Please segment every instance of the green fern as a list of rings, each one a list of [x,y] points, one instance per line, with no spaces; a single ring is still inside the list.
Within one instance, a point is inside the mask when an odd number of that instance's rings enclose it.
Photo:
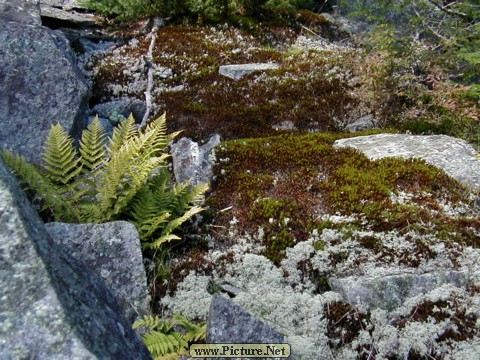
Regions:
[[[44,162],[43,166],[46,171],[47,176],[54,184],[67,185],[82,171],[82,167],[80,163],[80,159],[77,158],[77,153],[73,145],[73,141],[60,124],[52,126],[52,127],[46,142],[45,144],[43,158]],[[68,186],[64,190],[70,190]]]
[[[162,320],[157,316],[146,316],[141,320],[132,325],[134,329],[141,328],[147,328],[143,337],[143,341],[155,359],[178,359],[180,355],[187,355],[187,348],[190,343],[204,341],[206,336],[206,324],[200,325],[194,324],[190,322],[183,316],[175,314],[172,321],[168,320]],[[174,331],[176,327],[181,327],[181,332]]]
[[[170,173],[163,169],[157,174],[156,178],[152,181],[139,192],[133,201],[132,208],[132,221],[137,227],[141,238],[150,240],[144,242],[144,247],[148,249],[155,249],[168,242],[180,239],[174,232],[177,229],[186,221],[203,210],[201,207],[191,205],[199,202],[203,199],[203,195],[208,189],[207,185],[201,185],[194,187],[184,184],[170,186],[173,181]],[[156,209],[163,209],[162,213],[156,210]]]
[[[15,175],[21,179],[23,187],[26,191],[31,190],[35,192],[34,203],[40,202],[41,206],[40,211],[46,211],[54,216],[54,221],[67,221],[80,222],[81,220],[77,213],[73,210],[69,199],[65,197],[65,192],[55,184],[37,168],[33,165],[28,163],[23,156],[16,155],[6,150],[0,150],[0,155],[5,163],[10,167]]]
[[[187,184],[174,184],[173,178],[166,168],[168,156],[165,151],[169,143],[178,133],[166,134],[166,119],[164,115],[149,124],[143,132],[138,131],[132,115],[115,129],[112,138],[107,142],[104,130],[97,117],[82,134],[79,151],[74,148],[73,141],[60,125],[52,126],[45,145],[43,158],[44,162],[40,169],[27,163],[24,158],[12,154],[4,150],[0,154],[7,164],[11,167],[28,189],[33,190],[42,205],[41,209],[51,215],[58,221],[100,223],[115,220],[129,220],[136,224],[146,248],[156,248],[168,241],[179,239],[173,232],[202,209],[194,204],[201,200],[208,187],[204,186],[191,187]]]

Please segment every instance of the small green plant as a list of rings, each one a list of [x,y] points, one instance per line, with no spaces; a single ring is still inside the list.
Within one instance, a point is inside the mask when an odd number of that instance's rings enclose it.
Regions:
[[[78,223],[83,222],[100,223],[117,220],[125,220],[133,222],[137,227],[145,248],[157,248],[164,243],[180,238],[172,233],[187,220],[202,210],[199,206],[193,205],[200,201],[207,189],[207,185],[192,187],[187,184],[175,184],[167,167],[168,154],[164,151],[176,134],[167,135],[165,114],[149,124],[143,133],[138,130],[132,116],[120,124],[114,131],[112,138],[107,142],[105,132],[97,117],[83,133],[78,152],[74,145],[73,141],[60,124],[52,126],[44,148],[43,159],[44,163],[39,167],[27,163],[24,157],[2,150],[0,155],[25,185],[25,190],[32,190],[34,194],[34,203],[39,204],[41,214],[48,219],[59,221]]]
[[[188,355],[187,347],[191,343],[196,343],[204,341],[206,336],[206,324],[200,325],[193,324],[181,315],[175,314],[172,320],[162,320],[157,316],[146,316],[141,320],[136,322],[133,326],[134,329],[145,328],[145,333],[143,336],[143,341],[154,358],[156,359],[178,359],[182,355]]]

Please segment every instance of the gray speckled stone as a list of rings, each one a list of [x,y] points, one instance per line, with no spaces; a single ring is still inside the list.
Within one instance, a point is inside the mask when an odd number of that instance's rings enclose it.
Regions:
[[[446,173],[459,181],[465,185],[475,189],[480,189],[480,161],[476,156],[476,151],[472,146],[463,140],[444,135],[434,135],[428,136],[397,134],[378,134],[380,135],[362,136],[352,138],[337,140],[334,144],[334,148],[348,147],[352,147],[360,151],[373,160],[386,157],[417,158],[423,159],[428,163],[443,169]]]
[[[207,343],[213,344],[224,343],[250,344],[263,343],[265,344],[284,343],[284,337],[278,332],[254,317],[233,301],[220,295],[214,295],[211,303],[207,329]]]
[[[15,22],[32,25],[41,25],[40,11],[40,7],[39,0],[0,0],[0,21],[11,22]]]
[[[62,33],[42,27],[13,22],[0,21],[0,146],[24,155],[29,161],[40,162],[43,145],[52,124],[59,123],[68,131],[77,136],[86,125],[86,113],[89,97],[89,89],[76,65],[67,40]]]
[[[175,178],[178,183],[189,181],[194,185],[209,183],[213,175],[212,168],[214,164],[210,157],[215,146],[217,146],[220,142],[220,135],[214,135],[208,142],[203,145],[201,145],[187,138],[182,138],[172,146],[172,158]]]
[[[82,224],[48,223],[45,227],[56,243],[60,245],[71,255],[86,264],[90,270],[103,278],[112,291],[128,320],[132,323],[149,313],[148,302],[148,292],[146,276],[142,260],[141,247],[138,232],[133,224],[123,221],[118,221],[101,224]]]
[[[413,274],[409,273],[375,278],[367,277],[358,277],[354,276],[345,278],[335,279],[336,278],[329,279],[329,284],[333,291],[340,293],[348,302],[354,306],[365,305],[369,308],[379,308],[390,311],[395,309],[402,305],[406,299],[419,295],[425,294],[445,284],[451,284],[459,288],[467,286],[468,279],[465,273],[451,270],[452,271],[440,271],[431,273],[419,274]]]
[[[244,64],[226,65],[220,66],[219,70],[219,74],[233,79],[238,80],[247,75],[251,73],[260,71],[263,72],[270,70],[275,70],[279,68],[278,64],[268,63],[252,63],[250,64]]]
[[[120,309],[114,297],[101,278],[92,273],[85,265],[69,255],[51,239],[39,217],[18,186],[14,177],[0,159],[0,287],[1,291],[0,312],[0,359],[46,359],[53,360],[76,359],[152,359],[147,349],[133,331]]]

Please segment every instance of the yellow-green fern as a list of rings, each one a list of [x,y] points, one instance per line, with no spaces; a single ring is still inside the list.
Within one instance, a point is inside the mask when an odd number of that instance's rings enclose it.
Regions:
[[[34,191],[48,217],[53,216],[55,220],[69,222],[88,222],[99,223],[115,220],[130,220],[138,226],[141,239],[145,243],[145,247],[158,247],[165,242],[180,238],[172,233],[183,223],[202,209],[194,204],[199,201],[206,190],[205,186],[191,187],[187,184],[174,184],[172,174],[166,170],[168,155],[165,151],[169,143],[176,134],[167,134],[165,114],[149,124],[143,132],[138,131],[132,116],[121,123],[107,143],[105,132],[97,117],[82,134],[79,150],[74,147],[73,141],[60,125],[52,126],[44,150],[44,164],[39,168],[27,163],[23,158],[2,150],[1,155],[28,188]]]
[[[155,359],[179,359],[179,355],[187,355],[187,349],[190,343],[204,342],[206,335],[206,324],[199,325],[194,324],[189,321],[183,316],[176,314],[172,320],[162,320],[157,316],[146,316],[141,320],[132,325],[134,329],[140,328],[144,328],[143,341]],[[178,327],[181,328],[178,332],[174,329]]]

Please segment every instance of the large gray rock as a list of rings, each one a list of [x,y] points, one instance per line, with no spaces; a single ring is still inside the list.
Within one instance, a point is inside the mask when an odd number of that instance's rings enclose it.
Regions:
[[[15,22],[33,25],[41,25],[40,10],[39,0],[0,0],[0,22]]]
[[[175,178],[178,183],[189,181],[194,185],[209,183],[213,175],[212,168],[214,164],[211,155],[212,155],[212,151],[220,142],[220,135],[214,135],[207,143],[201,146],[197,143],[187,138],[182,138],[172,146],[172,156]]]
[[[253,63],[249,64],[245,64],[225,65],[219,67],[219,74],[237,80],[251,73],[260,71],[263,72],[271,70],[275,70],[279,68],[278,64],[270,63]]]
[[[254,317],[233,301],[220,295],[214,295],[212,299],[207,327],[206,342],[210,344],[228,343],[235,344],[279,344],[284,343],[284,337],[278,332]]]
[[[472,146],[463,140],[444,135],[421,136],[417,135],[395,134],[378,134],[380,135],[362,136],[352,138],[337,140],[334,144],[334,148],[348,147],[352,147],[360,151],[373,160],[386,157],[417,158],[423,159],[428,163],[442,169],[451,176],[466,185],[475,189],[480,189],[480,161],[476,155],[478,154]]]
[[[41,157],[41,150],[52,124],[61,123],[64,128],[77,136],[84,127],[87,119],[85,115],[89,98],[89,89],[75,64],[73,55],[69,47],[67,39],[59,32],[55,32],[39,26],[26,25],[16,22],[2,22],[0,24],[0,146],[24,155],[30,161],[39,162]]]
[[[371,309],[378,308],[391,311],[399,307],[409,298],[425,294],[445,284],[450,284],[460,288],[465,288],[468,283],[468,279],[465,273],[451,270],[420,274],[413,274],[409,273],[382,277],[359,277],[355,276],[337,279],[333,278],[328,281],[332,290],[341,294],[345,300],[354,306],[366,306]]]
[[[56,243],[63,247],[69,254],[81,261],[92,271],[103,278],[112,291],[127,318],[132,324],[149,313],[147,283],[138,231],[133,224],[123,221],[118,221],[101,224],[81,224],[49,223],[45,225],[48,232]]]
[[[1,290],[0,315],[0,359],[46,359],[53,360],[76,359],[151,359],[148,351],[133,331],[103,280],[94,274],[82,263],[70,256],[49,237],[41,220],[18,186],[15,179],[0,159],[0,286]]]

